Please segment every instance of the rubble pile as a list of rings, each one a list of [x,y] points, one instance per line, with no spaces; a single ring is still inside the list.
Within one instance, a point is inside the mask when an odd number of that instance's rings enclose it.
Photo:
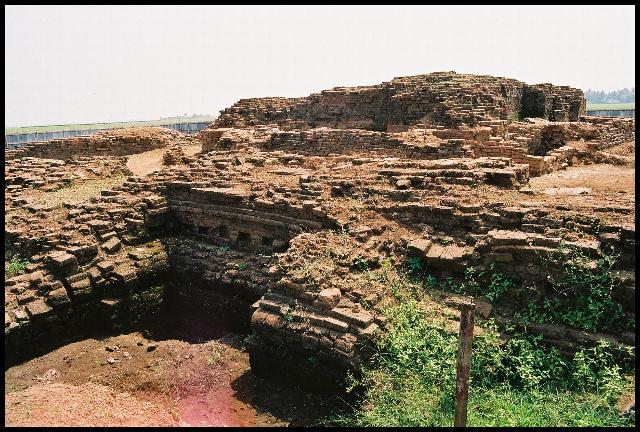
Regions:
[[[573,203],[558,196],[538,196],[527,186],[530,178],[590,160],[574,143],[595,151],[634,139],[634,120],[585,117],[583,92],[566,87],[527,84],[511,79],[444,72],[396,79],[376,86],[331,89],[303,98],[244,99],[224,111],[216,121],[198,135],[203,151],[187,158],[182,147],[186,138],[177,132],[161,130],[118,131],[27,147],[11,154],[5,165],[5,268],[10,257],[28,262],[5,279],[5,351],[15,360],[98,327],[126,326],[162,312],[162,301],[178,294],[194,308],[238,316],[246,323],[251,366],[256,373],[321,387],[333,384],[370,355],[374,336],[385,329],[382,308],[387,291],[383,283],[366,277],[358,262],[374,268],[387,260],[399,266],[409,257],[418,257],[438,276],[460,278],[468,267],[484,268],[498,262],[508,266],[523,284],[544,284],[540,258],[563,242],[596,257],[611,246],[621,256],[616,269],[625,282],[614,295],[629,315],[635,314],[635,233],[633,201],[592,199]],[[129,175],[124,155],[164,148],[163,168],[143,177]],[[73,194],[54,206],[48,198],[68,181],[81,188],[98,178],[119,176],[123,179],[83,200]],[[635,345],[633,334],[608,335],[619,343]],[[529,298],[521,292],[510,297],[508,305],[525,305]],[[571,344],[591,343],[588,335],[575,336]],[[550,338],[567,350],[567,340]]]

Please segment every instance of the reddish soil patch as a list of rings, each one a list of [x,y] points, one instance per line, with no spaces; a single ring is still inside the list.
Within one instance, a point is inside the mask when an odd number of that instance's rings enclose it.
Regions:
[[[141,401],[127,393],[119,393],[108,387],[93,383],[88,383],[78,386],[59,383],[45,383],[31,386],[24,390],[11,393],[5,395],[5,426],[159,426],[176,424],[175,420],[167,410],[157,404]]]
[[[330,412],[334,399],[308,394],[298,389],[281,387],[253,376],[249,366],[248,355],[242,348],[242,336],[232,334],[227,337],[202,343],[191,343],[175,339],[151,341],[138,332],[100,339],[87,339],[67,345],[45,355],[9,369],[5,373],[5,424],[17,426],[53,425],[58,426],[130,426],[134,425],[155,426],[278,426],[314,424]]]

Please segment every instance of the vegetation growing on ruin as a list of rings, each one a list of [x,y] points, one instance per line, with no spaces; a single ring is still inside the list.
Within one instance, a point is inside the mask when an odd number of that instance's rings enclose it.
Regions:
[[[539,339],[525,334],[516,334],[510,329],[502,329],[501,335],[492,321],[476,323],[483,330],[474,338],[468,416],[468,426],[630,426],[635,424],[635,416],[619,416],[615,405],[623,391],[628,391],[630,385],[623,375],[632,373],[634,361],[632,352],[611,347],[603,341],[596,347],[582,350],[569,359],[562,356],[557,350],[544,348]],[[360,388],[363,396],[350,415],[338,417],[338,423],[362,426],[451,426],[453,421],[455,385],[455,364],[458,335],[447,328],[442,314],[426,311],[420,306],[420,293],[409,279],[396,273],[392,277],[395,302],[383,310],[389,319],[386,330],[377,342],[377,351],[359,379],[353,379],[349,390]]]
[[[621,305],[612,298],[612,294],[618,283],[612,273],[617,257],[612,254],[602,254],[601,258],[591,259],[585,253],[574,247],[567,246],[561,243],[557,250],[543,261],[543,268],[562,267],[562,272],[558,274],[548,271],[548,281],[556,296],[529,303],[528,307],[520,314],[520,318],[526,321],[542,323],[549,322],[568,325],[572,327],[589,331],[607,331],[613,333],[631,331],[635,328],[635,320],[627,317]]]
[[[29,264],[29,260],[22,256],[16,250],[12,242],[5,237],[5,279],[13,277],[24,272],[25,268]]]
[[[430,274],[423,261],[418,257],[411,257],[407,259],[406,265],[410,271],[410,275],[414,281],[426,289],[439,289],[460,294],[486,298],[489,302],[495,302],[502,298],[504,294],[515,287],[516,283],[515,279],[506,276],[504,271],[500,266],[495,263],[491,263],[486,269],[480,269],[473,267],[467,267],[465,271],[463,282],[456,282],[453,278],[439,279],[434,277]]]
[[[146,317],[146,319],[152,319],[159,310],[164,302],[166,287],[161,285],[151,287],[146,290],[132,294],[129,300],[129,311],[131,319],[131,322],[137,322],[142,317]]]
[[[68,181],[55,190],[48,192],[43,196],[43,200],[48,205],[56,206],[60,205],[66,201],[72,200],[77,201],[86,201],[99,194],[102,190],[116,187],[122,184],[126,179],[125,174],[119,174],[111,177],[92,179],[81,182]]]
[[[592,332],[603,331],[614,333],[632,331],[635,326],[635,320],[626,316],[621,304],[613,299],[613,293],[619,283],[614,276],[613,270],[618,257],[613,254],[603,253],[600,258],[592,259],[579,249],[562,243],[548,256],[541,257],[543,270],[547,275],[547,284],[555,295],[530,298],[526,308],[516,314],[516,318],[526,323],[554,323]],[[453,293],[485,298],[492,303],[500,300],[508,292],[517,286],[518,281],[506,275],[507,271],[494,262],[485,269],[467,267],[462,283],[449,278],[442,280],[433,277],[419,257],[411,257],[406,260],[406,265],[414,279],[426,289],[441,289]],[[561,272],[553,272],[553,268],[562,268]]]
[[[7,262],[7,257],[5,253],[5,276],[10,278],[19,274],[23,272],[29,263],[29,261],[18,256],[11,256]]]
[[[524,117],[523,116],[521,112],[518,111],[514,113],[514,115],[513,120],[517,122],[522,121]]]

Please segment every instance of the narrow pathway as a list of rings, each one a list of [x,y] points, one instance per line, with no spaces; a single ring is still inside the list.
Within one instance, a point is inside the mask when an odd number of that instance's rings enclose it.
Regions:
[[[127,162],[127,166],[133,174],[139,177],[143,177],[161,169],[163,166],[162,161],[163,155],[167,148],[161,148],[129,156]],[[201,144],[185,146],[183,148],[186,156],[191,156],[201,151]]]

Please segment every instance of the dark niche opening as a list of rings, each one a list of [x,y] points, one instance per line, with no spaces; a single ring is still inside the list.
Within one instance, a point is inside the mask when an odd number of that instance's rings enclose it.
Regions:
[[[218,234],[218,236],[225,238],[227,238],[229,237],[229,233],[228,228],[226,225],[221,225],[217,228]]]
[[[250,244],[251,242],[251,235],[248,233],[240,231],[239,233],[238,231],[237,242],[240,244]]]
[[[520,117],[522,119],[529,117],[546,118],[546,96],[542,90],[526,86],[524,87],[522,95]]]

